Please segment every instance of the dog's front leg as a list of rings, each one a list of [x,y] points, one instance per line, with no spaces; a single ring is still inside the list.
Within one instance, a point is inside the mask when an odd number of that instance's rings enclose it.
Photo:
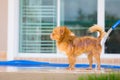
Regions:
[[[67,70],[74,70],[76,68],[74,68],[76,60],[76,57],[73,55],[69,55],[68,58],[69,64],[69,68],[68,66]]]

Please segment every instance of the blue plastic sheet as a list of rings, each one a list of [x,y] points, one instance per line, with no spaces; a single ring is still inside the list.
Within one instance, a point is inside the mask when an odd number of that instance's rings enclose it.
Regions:
[[[37,61],[25,60],[14,60],[10,61],[0,61],[0,66],[8,66],[21,67],[60,67],[65,68],[69,66],[69,64],[61,63],[56,63],[42,62]],[[120,69],[120,65],[112,65],[102,64],[101,67],[104,68],[116,69]],[[78,68],[85,68],[89,67],[89,64],[76,64],[75,67]],[[92,66],[94,69],[96,65],[94,64]]]

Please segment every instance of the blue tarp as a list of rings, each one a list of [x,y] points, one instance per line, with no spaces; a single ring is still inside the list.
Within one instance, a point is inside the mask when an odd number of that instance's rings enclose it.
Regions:
[[[0,61],[0,66],[9,66],[22,67],[68,67],[69,65],[70,64],[60,63],[56,63],[42,62],[37,61],[25,60],[13,60],[11,61]],[[102,64],[101,67],[104,68],[118,69],[120,69],[120,65],[108,65]],[[75,67],[80,68],[85,68],[89,67],[89,64],[76,64]],[[94,69],[96,65],[94,64],[92,66]]]

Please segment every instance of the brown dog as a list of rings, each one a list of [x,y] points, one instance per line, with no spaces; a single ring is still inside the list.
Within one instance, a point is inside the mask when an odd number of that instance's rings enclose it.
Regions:
[[[56,43],[59,50],[65,52],[68,57],[69,63],[69,67],[67,69],[71,70],[75,68],[74,67],[76,61],[76,57],[81,54],[86,53],[88,55],[89,65],[90,65],[89,69],[92,69],[93,57],[94,57],[97,63],[97,69],[100,69],[100,55],[102,48],[101,44],[99,43],[101,43],[101,39],[104,37],[105,33],[102,27],[98,26],[99,25],[95,25],[89,28],[90,33],[91,32],[97,32],[97,30],[100,34],[98,38],[92,37],[93,36],[78,37],[73,34],[67,27],[61,26],[63,27],[58,27],[54,28],[52,34],[50,36],[52,40],[56,40]]]

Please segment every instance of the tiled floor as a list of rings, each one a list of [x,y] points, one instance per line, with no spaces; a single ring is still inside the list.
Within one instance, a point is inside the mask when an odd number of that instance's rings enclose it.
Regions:
[[[64,68],[54,68],[50,67],[48,68],[40,67],[42,68],[38,67],[28,67],[30,68],[26,67],[0,67],[0,80],[77,80],[78,78],[79,77],[83,75],[90,74],[99,74],[103,73],[101,74],[107,73],[113,71],[110,69],[104,69],[97,71],[99,70],[92,69],[94,70],[90,70],[82,69],[83,68],[76,69],[72,71],[67,70]]]
[[[27,73],[31,72],[35,72],[48,73],[104,73],[109,71],[110,73],[111,69],[105,69],[97,70],[95,69],[91,70],[87,70],[84,68],[77,68],[74,70],[68,70],[64,68],[55,67],[57,68],[53,67],[0,67],[0,72],[29,72]]]

